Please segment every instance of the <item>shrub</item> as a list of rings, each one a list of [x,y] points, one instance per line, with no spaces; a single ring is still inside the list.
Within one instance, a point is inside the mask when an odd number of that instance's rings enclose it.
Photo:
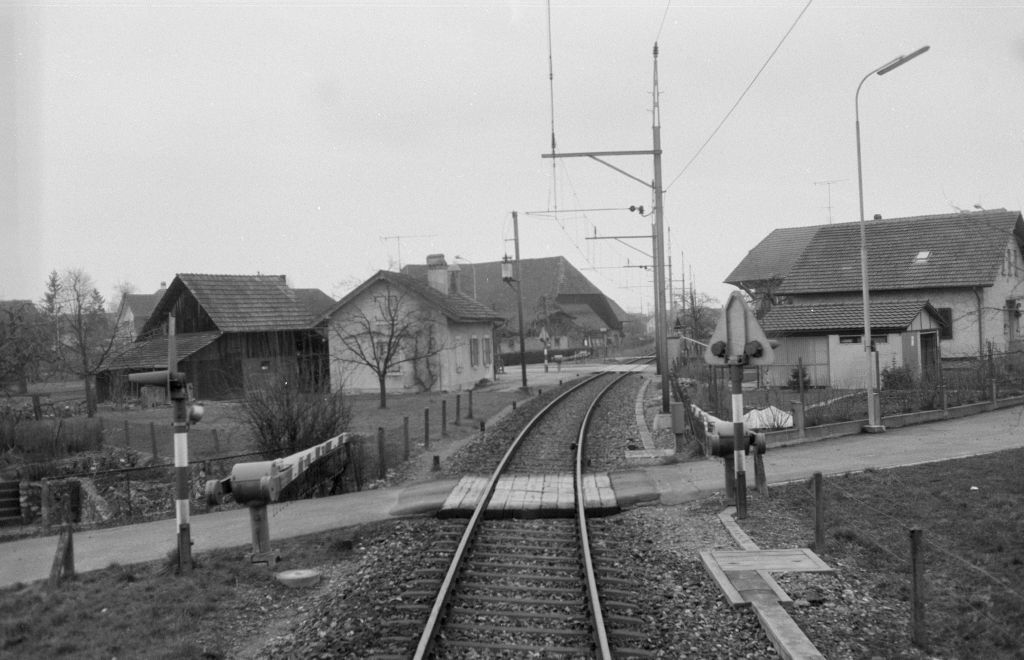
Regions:
[[[787,388],[796,390],[801,388],[801,380],[803,389],[809,389],[811,385],[810,378],[805,367],[798,366],[792,369],[787,384]]]
[[[350,409],[341,392],[304,391],[297,383],[282,382],[250,387],[241,405],[241,422],[247,426],[253,435],[258,448],[268,459],[297,452],[322,442],[347,430],[351,419]]]
[[[882,379],[882,389],[891,390],[905,390],[914,389],[916,385],[916,380],[911,369],[905,366],[894,366],[884,368],[881,375]]]

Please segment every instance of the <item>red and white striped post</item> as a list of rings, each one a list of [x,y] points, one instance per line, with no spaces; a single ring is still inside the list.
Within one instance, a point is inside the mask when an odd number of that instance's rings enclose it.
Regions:
[[[129,375],[129,381],[144,385],[153,385],[165,387],[172,405],[174,440],[174,479],[176,499],[176,510],[178,561],[179,572],[192,572],[191,546],[189,520],[190,483],[188,462],[187,433],[189,421],[197,422],[202,416],[202,406],[196,403],[194,411],[189,411],[188,394],[184,374],[177,371],[177,358],[175,338],[175,316],[168,315],[168,369],[164,371],[156,371]]]
[[[188,573],[192,568],[190,528],[190,483],[188,461],[188,415],[187,390],[183,375],[177,371],[177,361],[175,331],[175,317],[170,314],[168,324],[168,389],[173,412],[174,463],[178,557],[179,572]]]

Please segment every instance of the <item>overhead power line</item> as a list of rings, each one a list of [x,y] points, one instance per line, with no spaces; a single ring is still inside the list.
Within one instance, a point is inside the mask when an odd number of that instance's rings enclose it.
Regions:
[[[814,0],[809,0],[804,7],[755,75],[716,127],[705,141],[677,175],[669,183],[663,190],[667,191],[689,168],[719,131],[747,94],[796,26]]]

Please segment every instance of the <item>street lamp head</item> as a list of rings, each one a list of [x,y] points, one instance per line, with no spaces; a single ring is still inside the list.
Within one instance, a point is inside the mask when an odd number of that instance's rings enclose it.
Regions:
[[[501,278],[505,283],[510,284],[514,281],[513,269],[513,265],[510,257],[506,254],[503,258],[501,265]]]
[[[896,58],[883,66],[875,72],[880,76],[885,74],[893,70],[928,51],[931,47],[926,45],[907,55],[903,55]]]

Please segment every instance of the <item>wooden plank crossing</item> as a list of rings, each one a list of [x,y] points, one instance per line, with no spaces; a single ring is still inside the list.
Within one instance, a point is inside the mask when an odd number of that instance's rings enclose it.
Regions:
[[[572,515],[575,507],[573,491],[573,475],[569,473],[551,474],[511,475],[500,478],[495,486],[495,490],[486,511],[489,517],[518,517],[537,516],[560,517]],[[466,476],[462,478],[449,494],[438,513],[439,517],[466,517],[470,515],[482,496],[487,482],[487,477]],[[583,476],[583,487],[585,507],[590,515],[605,515],[619,511],[616,497],[608,473],[591,473]]]
[[[792,549],[746,550],[731,551],[717,550],[711,553],[714,559],[724,571],[764,570],[774,572],[798,571],[803,572],[835,572],[821,558],[808,548],[796,548]]]

